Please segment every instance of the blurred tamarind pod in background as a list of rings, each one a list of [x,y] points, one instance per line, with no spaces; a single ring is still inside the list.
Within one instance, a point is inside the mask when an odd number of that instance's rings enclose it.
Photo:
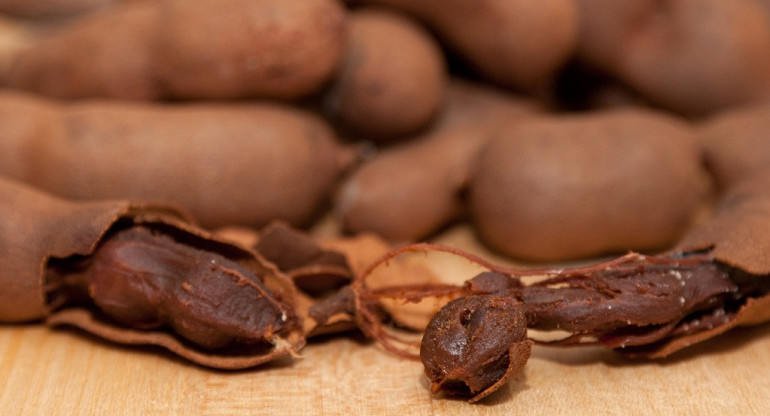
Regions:
[[[447,70],[443,53],[433,37],[421,26],[403,14],[379,8],[364,8],[351,11],[349,21],[348,43],[341,69],[324,96],[324,109],[328,116],[337,122],[346,133],[356,139],[368,139],[380,142],[412,134],[426,127],[434,118],[442,106],[448,81]]]
[[[694,130],[690,124],[674,116],[641,108],[626,108],[581,114],[544,116],[536,120],[522,122],[503,131],[483,148],[472,172],[469,187],[469,210],[481,238],[493,248],[509,256],[539,261],[560,261],[627,250],[658,250],[674,243],[692,223],[707,194],[710,179],[702,165],[702,154]]]
[[[447,94],[447,102],[435,122],[428,130],[409,140],[381,150],[364,163],[342,182],[334,204],[336,213],[344,229],[354,232],[373,232],[391,241],[409,241],[424,238],[464,213],[463,194],[480,148],[494,135],[539,112],[537,104],[492,88],[455,79],[451,82]]]
[[[345,37],[345,9],[335,0],[150,0],[127,2],[77,19],[18,54],[11,64],[7,82],[9,86],[61,98],[105,97],[124,99],[151,99],[174,98],[219,99],[250,97],[294,99],[317,92],[331,77],[341,61]]]
[[[357,0],[349,2],[389,6],[413,15],[422,21],[454,52],[482,75],[503,86],[525,91],[538,91],[549,86],[554,75],[574,52],[578,34],[577,8],[573,0],[487,0],[473,1],[457,0],[435,1],[387,0]]]
[[[729,107],[759,100],[770,95],[770,15],[758,2],[751,0],[722,1],[718,0],[633,0],[625,1],[577,0],[580,18],[579,58],[617,77],[654,103],[665,108],[688,115],[702,115]]]
[[[164,104],[99,100],[65,103],[22,94],[6,92],[0,95],[0,131],[4,132],[0,145],[0,174],[27,182],[57,195],[77,199],[129,198],[171,202],[189,211],[202,224],[208,227],[236,224],[261,226],[278,218],[295,225],[307,225],[330,198],[340,176],[353,159],[353,153],[339,142],[333,132],[322,119],[298,109],[273,103]]]

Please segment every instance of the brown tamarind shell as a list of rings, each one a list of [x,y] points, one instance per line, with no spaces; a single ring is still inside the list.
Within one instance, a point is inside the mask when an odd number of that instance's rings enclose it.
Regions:
[[[113,226],[124,221],[155,226],[205,242],[211,249],[226,253],[235,260],[259,271],[265,278],[264,284],[292,306],[295,298],[295,288],[289,279],[255,252],[222,239],[195,225],[187,214],[174,207],[120,200],[78,202],[60,199],[24,184],[0,177],[0,259],[0,323],[18,323],[42,321],[51,326],[67,325],[77,327],[89,333],[119,344],[159,346],[197,364],[217,368],[232,369],[252,367],[281,357],[295,354],[306,342],[300,324],[284,339],[269,348],[263,347],[254,350],[242,349],[236,352],[201,350],[169,332],[160,330],[146,331],[127,328],[109,321],[83,306],[75,306],[52,310],[46,300],[46,266],[51,259],[65,259],[72,256],[89,256]]]

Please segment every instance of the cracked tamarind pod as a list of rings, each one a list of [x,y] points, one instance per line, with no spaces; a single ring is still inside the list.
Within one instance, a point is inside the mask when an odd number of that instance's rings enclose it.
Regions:
[[[499,361],[493,378],[484,377],[483,365],[476,365],[475,357],[456,358],[450,353],[461,346],[463,351],[488,350],[504,351],[506,346],[522,342],[524,338],[499,336],[489,339],[471,332],[458,336],[445,328],[464,326],[463,319],[469,309],[474,314],[492,305],[477,306],[479,295],[509,298],[516,301],[510,314],[527,316],[520,324],[534,329],[567,331],[569,336],[542,344],[572,346],[597,345],[617,349],[630,356],[653,358],[664,357],[691,345],[719,335],[737,326],[770,322],[770,238],[770,174],[752,176],[732,187],[720,201],[710,219],[687,233],[677,247],[662,255],[648,256],[634,253],[606,262],[580,268],[531,271],[494,269],[465,283],[465,295],[449,303],[432,318],[423,337],[422,357],[426,373],[438,390],[469,395],[475,400],[500,386],[511,374],[503,368],[520,368],[529,352],[522,350],[518,356]],[[460,389],[454,381],[444,388],[444,380],[458,374],[472,376],[463,380]],[[523,284],[521,279],[530,275],[547,277],[531,284]],[[444,361],[440,367],[434,363]]]
[[[534,271],[513,275],[495,271],[481,274],[466,283],[464,295],[448,303],[437,312],[427,326],[422,340],[420,354],[434,392],[469,397],[471,402],[477,401],[502,386],[513,374],[524,366],[529,356],[529,343],[563,346],[599,345],[608,348],[616,348],[629,356],[654,358],[666,356],[680,349],[712,337],[738,325],[750,325],[769,321],[770,280],[766,274],[752,274],[721,262],[708,251],[647,257],[635,252],[611,261],[577,269],[557,269],[545,272],[546,279],[530,285],[522,285],[520,279],[528,274],[541,275],[544,271]],[[568,335],[558,340],[541,341],[527,339],[526,329],[567,331]],[[494,317],[475,321],[470,318],[478,315]]]
[[[349,304],[336,305],[339,311],[354,305],[359,328],[390,351],[412,358],[414,342],[385,330],[384,322],[391,320],[380,304],[384,299],[398,299],[410,303],[429,298],[444,299],[444,303],[425,326],[419,350],[433,392],[469,397],[470,401],[477,401],[498,389],[526,363],[530,352],[529,343],[570,347],[593,345],[614,349],[632,357],[659,358],[719,335],[735,327],[770,322],[770,222],[770,173],[753,175],[733,186],[720,200],[710,218],[686,233],[678,245],[667,252],[655,255],[644,255],[633,252],[611,260],[582,267],[542,269],[514,269],[497,266],[475,256],[452,248],[426,244],[401,247],[387,254],[357,278],[348,290]],[[461,285],[426,283],[399,284],[388,287],[370,288],[364,282],[379,266],[395,264],[399,255],[411,252],[422,254],[437,252],[451,253],[487,269]],[[528,339],[527,328],[545,331],[562,330],[560,339]]]
[[[192,224],[187,216],[172,208],[117,200],[81,202],[62,200],[17,182],[0,178],[0,209],[5,219],[0,225],[0,282],[4,288],[0,295],[0,322],[29,322],[42,320],[53,326],[74,326],[113,342],[131,345],[157,345],[198,364],[218,368],[246,368],[294,354],[305,344],[301,319],[295,311],[295,288],[289,278],[255,252],[220,239]]]

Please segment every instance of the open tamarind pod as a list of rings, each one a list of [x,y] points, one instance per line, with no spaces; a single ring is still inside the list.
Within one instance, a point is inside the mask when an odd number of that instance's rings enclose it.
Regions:
[[[476,402],[502,386],[511,375],[523,367],[529,355],[531,341],[541,344],[572,347],[594,345],[612,348],[634,357],[659,358],[719,335],[737,326],[754,325],[770,321],[770,237],[770,173],[753,176],[732,187],[720,200],[712,216],[687,233],[678,245],[665,253],[648,256],[632,252],[611,260],[579,267],[534,269],[502,267],[456,249],[426,244],[401,247],[388,254],[352,285],[359,325],[368,335],[382,343],[387,349],[410,357],[415,344],[407,338],[387,331],[381,303],[385,300],[397,300],[411,304],[429,298],[442,298],[442,305],[425,326],[421,346],[421,357],[434,392],[464,396]],[[370,288],[365,279],[381,267],[387,271],[391,264],[403,262],[398,257],[414,253],[425,260],[435,252],[451,253],[487,269],[463,284],[416,281]],[[521,332],[525,328],[556,332],[561,338],[541,338]],[[404,273],[399,269],[394,271],[397,278]]]
[[[41,320],[52,326],[69,325],[116,343],[134,345],[157,345],[198,364],[218,368],[246,368],[296,353],[305,343],[301,321],[295,310],[295,287],[289,279],[255,252],[218,238],[190,222],[187,216],[172,208],[117,200],[84,202],[62,200],[17,182],[0,178],[0,210],[5,218],[0,225],[0,280],[4,289],[0,294],[0,322],[25,322]]]
[[[260,227],[275,219],[281,219],[296,225],[310,221],[330,197],[340,175],[355,155],[339,142],[329,126],[320,118],[298,109],[273,103],[209,104],[162,104],[100,100],[64,103],[12,92],[0,93],[0,131],[4,132],[0,146],[0,173],[29,183],[60,196],[79,199],[125,198],[173,202],[187,210],[205,227],[214,227],[237,224]]]
[[[252,97],[295,99],[317,92],[329,79],[341,61],[345,35],[345,9],[335,0],[193,0],[153,0],[125,2],[76,20],[17,55],[8,74],[8,86],[63,98],[106,97],[126,99],[161,99],[166,98],[221,99]]]
[[[252,248],[294,282],[297,289],[296,305],[298,314],[302,317],[305,336],[311,337],[348,331],[356,328],[354,299],[348,286],[356,276],[362,275],[369,266],[391,250],[391,246],[386,242],[374,234],[361,234],[353,236],[341,236],[337,235],[321,237],[303,232],[282,221],[276,221],[259,230],[241,227],[227,227],[216,230],[217,235],[227,239]]]
[[[648,257],[633,253],[610,261],[578,268],[533,271],[493,269],[492,273],[482,274],[466,283],[465,292],[476,296],[488,294],[516,299],[526,315],[528,328],[566,331],[572,335],[548,344],[569,346],[602,345],[636,357],[658,358],[719,335],[737,326],[754,325],[770,321],[770,230],[770,174],[765,173],[747,179],[732,187],[720,200],[712,217],[687,233],[678,245],[667,253]],[[459,327],[473,325],[467,316],[482,315],[472,295],[455,300],[451,307],[455,314],[436,314],[422,342],[443,344],[453,340],[441,331],[457,322]],[[425,350],[426,374],[435,382],[444,383],[448,373],[437,371],[435,356],[442,348],[428,345]],[[499,380],[488,380],[456,361],[455,366],[443,366],[455,370],[455,374],[478,375],[472,381],[486,380],[489,389],[499,387]],[[465,391],[456,383],[447,383],[448,393],[489,394],[488,389],[470,388],[474,384],[466,384]],[[471,338],[464,350],[480,349],[471,345],[494,341]],[[534,283],[526,283],[525,279],[529,274],[542,277]],[[501,337],[502,343],[521,343],[522,337],[511,340]],[[500,381],[509,376],[501,371],[506,365],[499,364]],[[481,309],[500,307],[482,304]],[[510,357],[511,362],[518,363],[517,357]],[[454,339],[454,345],[465,345]],[[488,345],[485,351],[493,351]]]
[[[354,232],[373,232],[391,241],[416,240],[427,236],[463,213],[462,192],[467,185],[477,153],[497,132],[537,113],[537,106],[531,102],[478,84],[468,83],[455,79],[450,84],[447,94],[447,103],[435,123],[429,130],[410,140],[382,150],[358,167],[341,185],[335,200],[335,211],[344,229]]]

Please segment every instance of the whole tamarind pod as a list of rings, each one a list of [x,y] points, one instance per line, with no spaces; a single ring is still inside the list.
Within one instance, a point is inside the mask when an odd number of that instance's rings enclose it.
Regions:
[[[104,101],[87,101],[65,104],[13,93],[0,94],[0,131],[4,132],[0,146],[0,173],[32,184],[60,196],[80,199],[131,198],[173,202],[190,211],[201,224],[210,227],[234,224],[261,226],[275,219],[282,219],[295,225],[306,223],[313,217],[328,198],[344,168],[353,159],[323,120],[311,114],[290,107],[265,103],[219,104],[159,104]]]
[[[491,80],[504,86],[530,91],[542,88],[548,84],[554,74],[572,54],[576,45],[578,33],[577,8],[572,0],[551,0],[534,2],[527,0],[486,0],[469,2],[462,0],[435,1],[385,0],[360,0],[361,3],[389,6],[413,15],[421,20],[434,31],[441,40],[474,68]]]
[[[345,10],[336,0],[192,0],[159,0],[126,2],[74,21],[19,54],[12,64],[8,78],[8,86],[63,98],[106,97],[126,99],[153,99],[176,98],[223,99],[247,97],[293,99],[315,93],[327,82],[341,61],[345,32]]]
[[[469,185],[469,204],[473,220],[482,238],[493,248],[510,256],[540,261],[560,261],[611,252],[660,249],[675,243],[693,221],[696,213],[705,199],[709,179],[701,164],[701,152],[693,129],[687,123],[660,113],[631,108],[578,115],[558,116],[520,123],[508,129],[489,142],[479,157]]]
[[[366,8],[350,12],[348,42],[343,65],[324,96],[324,111],[352,137],[384,141],[419,131],[431,122],[443,103],[448,79],[443,53],[435,40],[423,27],[404,15],[382,9]]]
[[[495,133],[537,112],[537,108],[532,102],[477,84],[467,83],[454,79],[447,90],[447,103],[433,126],[425,132],[407,141],[382,150],[358,167],[344,182],[337,193],[335,204],[336,214],[344,228],[353,232],[374,232],[392,241],[415,240],[426,237],[463,213],[464,205],[461,195],[467,184],[478,152]]]
[[[4,289],[0,293],[0,322],[25,322],[43,320],[49,325],[75,326],[104,339],[128,345],[158,345],[198,364],[219,368],[246,368],[295,353],[305,341],[294,305],[295,289],[291,281],[255,252],[220,239],[191,223],[186,215],[172,208],[120,200],[79,202],[60,199],[18,182],[0,178],[0,209],[5,219],[0,225],[0,281]]]
[[[750,0],[725,1],[715,0],[639,0],[615,2],[596,0],[577,0],[580,19],[580,38],[578,52],[580,58],[622,80],[651,101],[668,109],[690,115],[702,115],[737,105],[744,105],[770,96],[770,16],[758,2]]]

